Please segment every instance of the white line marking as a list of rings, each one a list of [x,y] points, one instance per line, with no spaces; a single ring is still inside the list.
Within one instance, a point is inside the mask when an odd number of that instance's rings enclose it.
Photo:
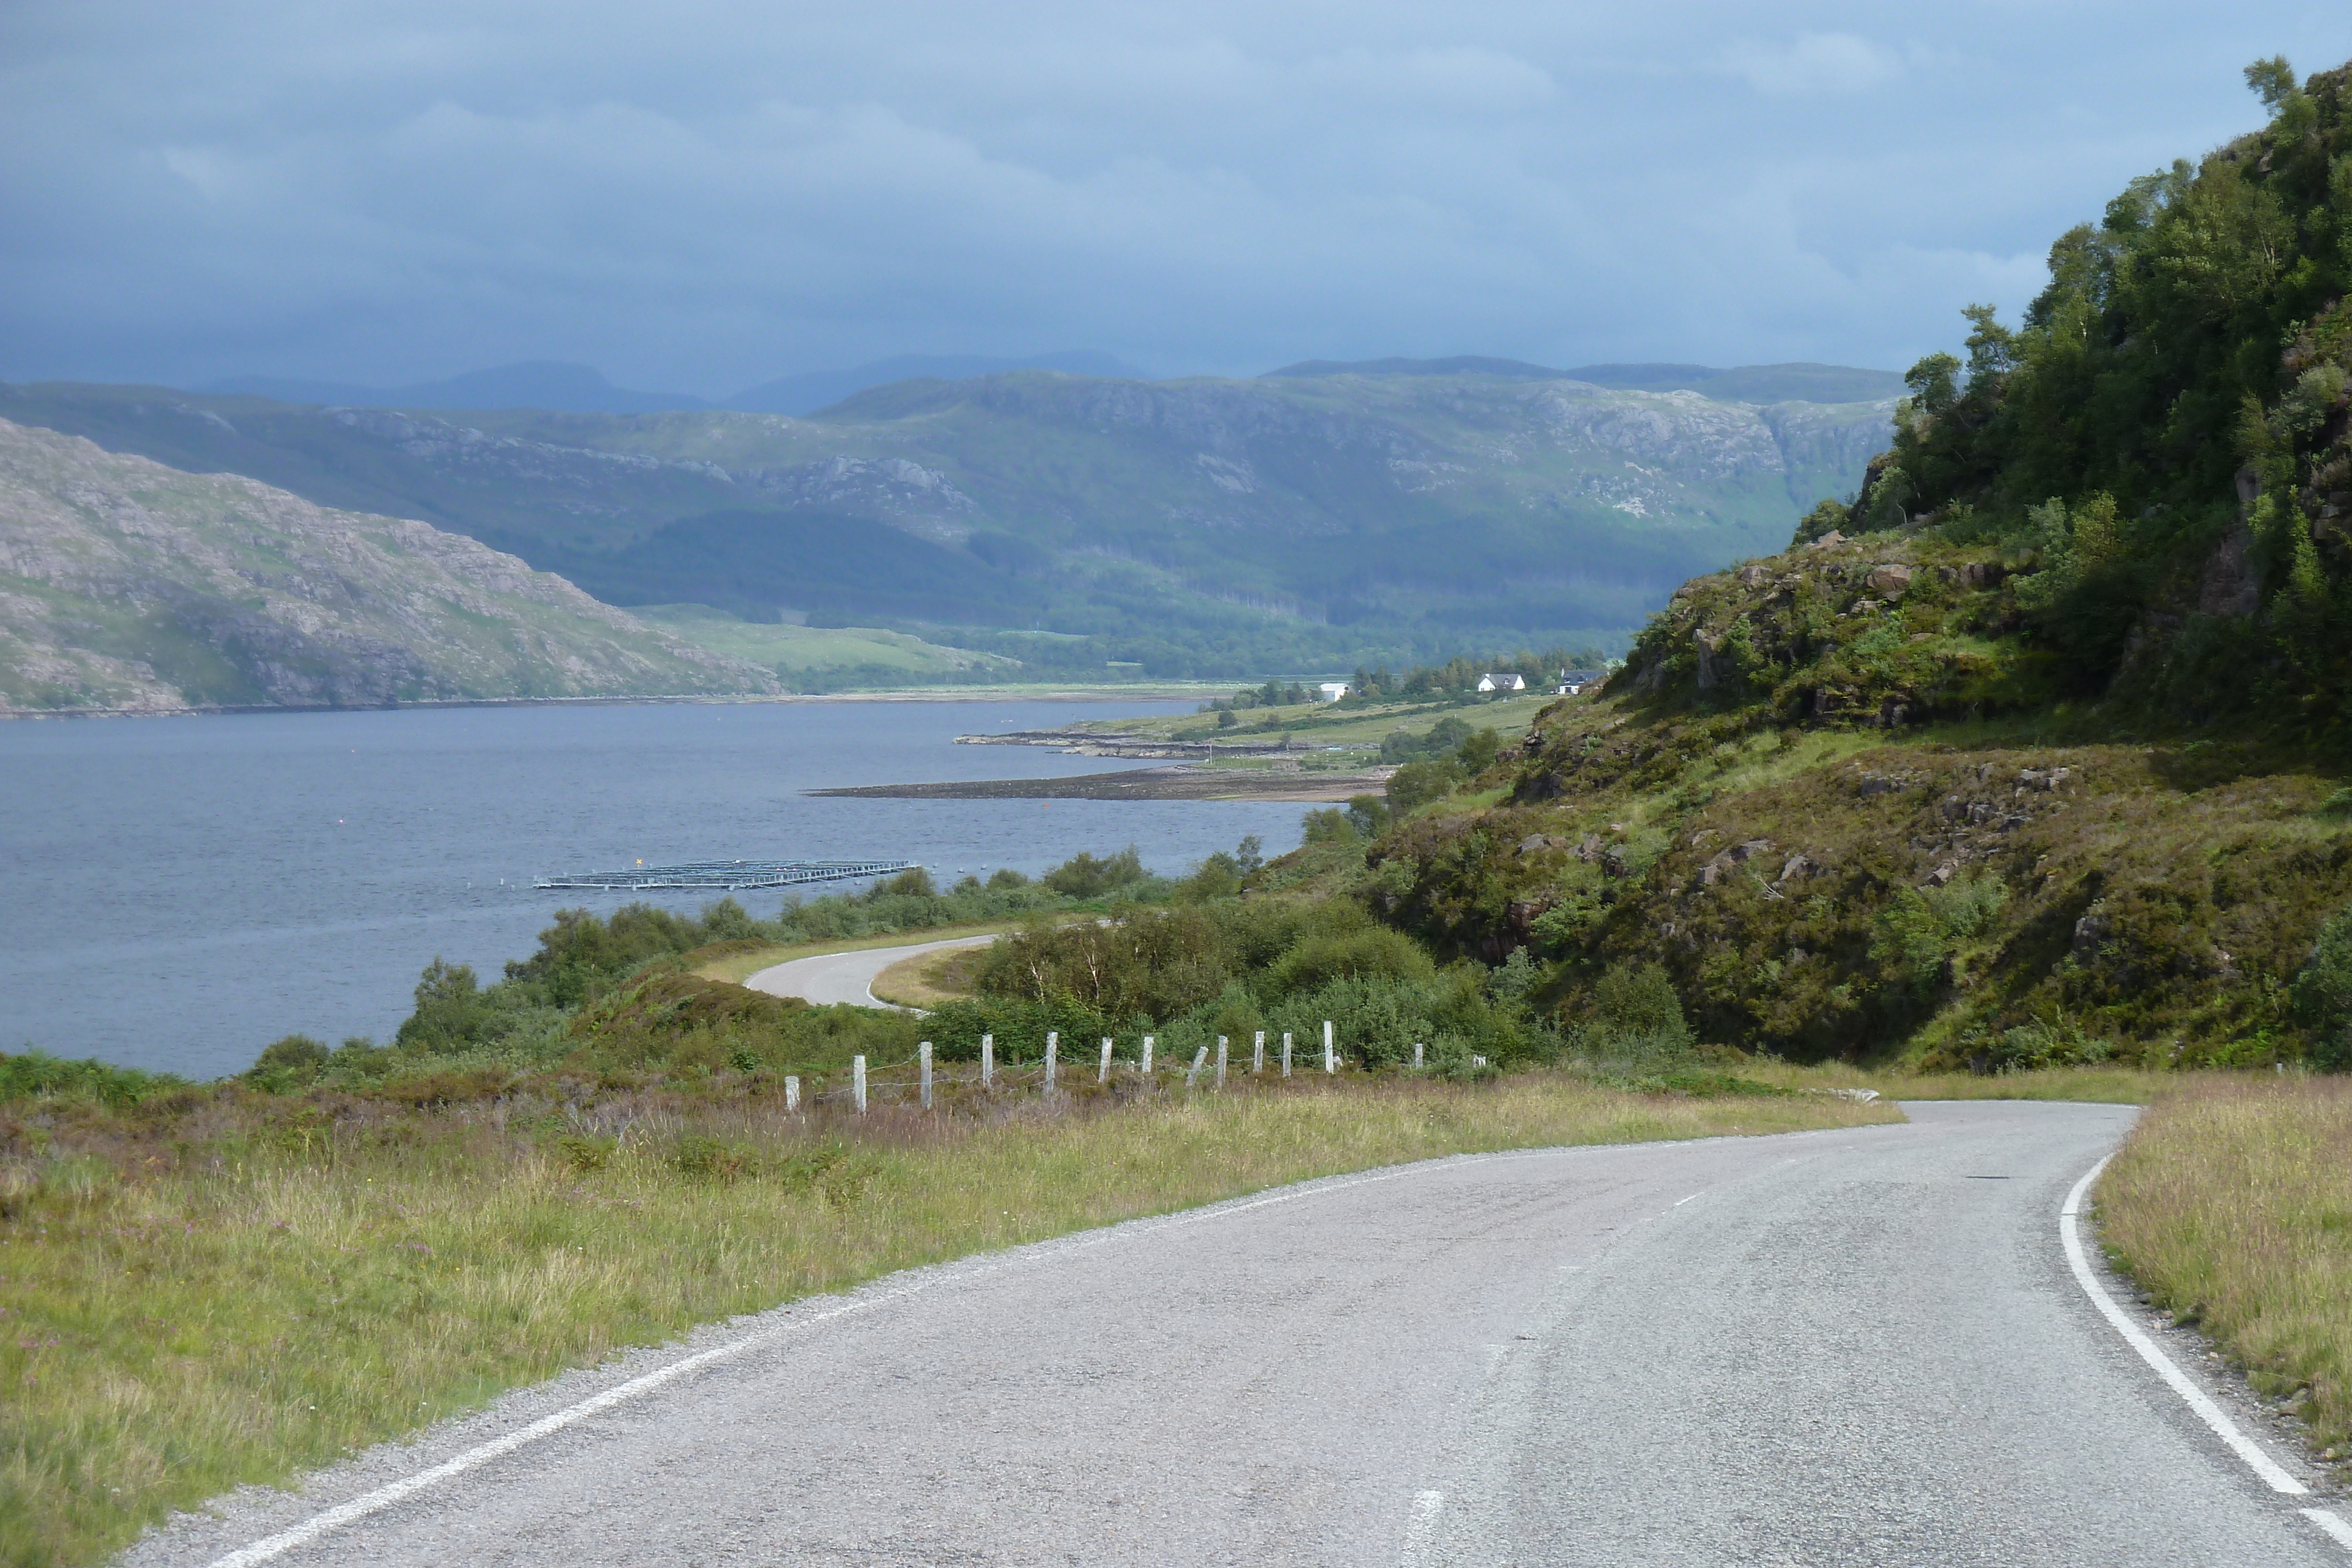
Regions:
[[[2192,1383],[2153,1341],[2130,1320],[2099,1283],[2090,1267],[2079,1233],[2078,1220],[2085,1193],[2111,1159],[2111,1155],[2100,1160],[2075,1184],[2061,1209],[2060,1225],[2063,1248],[2077,1281],[2108,1322],[2224,1443],[2276,1491],[2288,1495],[2306,1495],[2310,1490],[2282,1468],[2247,1437],[2205,1393]]]
[[[1678,1208],[1702,1195],[1696,1193],[1676,1202],[1671,1207]]]
[[[1435,1523],[1444,1505],[1444,1492],[1430,1489],[1417,1493],[1414,1499],[1401,1556],[1402,1568],[1418,1568],[1433,1538]]]
[[[2315,1524],[2341,1545],[2352,1550],[2352,1525],[2330,1511],[2322,1509],[2304,1509],[2299,1511],[2303,1516]]]

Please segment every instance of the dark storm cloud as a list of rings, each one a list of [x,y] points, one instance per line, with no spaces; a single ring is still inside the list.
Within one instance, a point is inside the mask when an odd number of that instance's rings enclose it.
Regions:
[[[1801,357],[1894,366],[1951,340],[1958,306],[1984,298],[2013,308],[2038,286],[2047,243],[2133,175],[2257,124],[2238,66],[2282,50],[2308,70],[2352,55],[2352,26],[2337,5],[355,5],[34,4],[0,12],[1,375],[197,381],[246,371],[395,383],[526,357],[587,360],[625,383],[719,394],[787,371],[900,353],[1097,349],[1167,371],[1249,371],[1296,358],[1484,352],[1564,364],[1622,357],[1741,362]]]

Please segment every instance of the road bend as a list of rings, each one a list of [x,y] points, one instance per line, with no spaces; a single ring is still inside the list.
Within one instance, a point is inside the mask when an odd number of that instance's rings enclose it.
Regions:
[[[2132,1113],[2107,1106],[1981,1103],[1909,1105],[1910,1124],[1780,1136],[1456,1158],[1316,1183],[911,1273],[782,1310],[502,1401],[492,1411],[316,1477],[303,1496],[243,1494],[135,1549],[133,1563],[441,1564],[1625,1564],[2305,1565],[2352,1559],[2231,1453],[2094,1310],[2063,1256],[2056,1218],[2071,1184],[2117,1142]],[[627,1380],[732,1345],[650,1389]],[[638,1391],[582,1415],[581,1401],[624,1387]]]
[[[746,988],[779,997],[798,997],[818,1005],[845,1004],[875,1008],[890,1007],[873,995],[871,986],[884,969],[904,959],[929,952],[990,945],[998,939],[993,934],[807,956],[792,960],[755,972],[744,981]]]

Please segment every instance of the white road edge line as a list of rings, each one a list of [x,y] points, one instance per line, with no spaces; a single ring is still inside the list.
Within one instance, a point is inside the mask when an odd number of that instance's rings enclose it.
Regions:
[[[358,1496],[212,1561],[207,1568],[254,1568],[350,1523],[394,1505],[429,1488],[658,1388],[691,1372],[761,1349],[827,1321],[906,1299],[950,1281],[961,1281],[1046,1255],[1084,1250],[1145,1231],[1184,1227],[1358,1186],[1395,1179],[1454,1160],[1475,1162],[1530,1157],[1602,1145],[1562,1145],[1423,1161],[1297,1186],[1259,1197],[1025,1245],[1000,1262],[960,1267],[896,1289],[876,1291],[693,1354],[621,1384],[511,1433],[462,1452],[448,1460]],[[1621,1151],[1644,1145],[1615,1145]],[[1713,1140],[1690,1140],[1682,1146]]]
[[[2222,1441],[2275,1491],[2293,1496],[2307,1495],[2310,1490],[2270,1458],[2122,1311],[2092,1272],[2080,1235],[2078,1221],[2085,1194],[2112,1158],[2112,1154],[2097,1162],[2073,1187],[2059,1213],[2063,1245],[2076,1281],[2108,1322]],[[2305,1515],[2347,1544],[2352,1544],[2352,1529],[2338,1524],[2333,1529],[2316,1517],[2325,1511],[2305,1510]]]
[[[2343,1546],[2352,1550],[2352,1525],[2332,1511],[2325,1509],[2300,1509],[2302,1515]]]

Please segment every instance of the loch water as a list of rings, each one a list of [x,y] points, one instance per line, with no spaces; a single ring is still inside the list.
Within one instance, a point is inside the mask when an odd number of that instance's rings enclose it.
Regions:
[[[1082,850],[1106,853],[1133,842],[1152,869],[1174,873],[1255,832],[1271,854],[1297,845],[1305,805],[1210,801],[956,800],[810,798],[809,789],[894,782],[1062,776],[1123,766],[1034,747],[955,746],[952,737],[1172,709],[1138,703],[832,702],[582,706],[29,721],[0,724],[0,847],[9,883],[0,900],[0,1051],[40,1050],[205,1078],[243,1070],[265,1043],[296,1030],[333,1042],[355,1034],[384,1040],[406,1013],[419,968],[436,956],[472,965],[487,979],[528,952],[557,907],[613,908],[631,896],[534,889],[540,875],[702,860],[893,858],[920,862],[943,881],[1006,865],[1033,874]],[[785,894],[772,890],[736,894],[756,915],[772,915]],[[635,894],[691,911],[709,894]]]

